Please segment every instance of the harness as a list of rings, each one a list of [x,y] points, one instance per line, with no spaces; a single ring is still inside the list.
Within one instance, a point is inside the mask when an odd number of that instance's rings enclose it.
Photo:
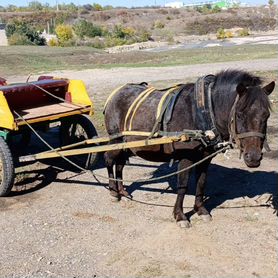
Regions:
[[[229,123],[228,127],[230,136],[230,143],[233,144],[235,143],[238,148],[240,151],[240,157],[242,153],[241,142],[240,144],[240,139],[242,139],[250,137],[258,137],[262,139],[264,139],[264,147],[267,152],[271,151],[266,139],[266,134],[260,132],[252,131],[237,133],[236,122],[236,107],[239,100],[239,95],[237,95],[234,103],[231,110],[229,117]]]
[[[197,128],[204,131],[206,136],[205,140],[208,145],[215,145],[223,141],[216,127],[215,119],[212,102],[211,91],[215,81],[215,75],[207,75],[199,78],[196,82],[194,88],[194,100],[193,108],[195,120],[195,124],[197,125]]]
[[[212,88],[215,82],[215,75],[207,75],[199,78],[194,85],[194,100],[193,107],[194,121],[197,128],[196,133],[200,134],[200,132],[204,134],[203,136],[199,138],[205,147],[212,146],[218,147],[228,143],[223,141],[220,134],[216,127],[214,112],[212,101]],[[171,120],[174,108],[178,97],[186,85],[184,84],[179,84],[172,87],[160,91],[162,95],[157,107],[156,116],[156,120],[152,129],[151,133],[147,138],[152,138],[157,132],[162,135],[172,133],[168,131],[168,125]],[[240,149],[240,155],[242,152],[240,141],[242,139],[250,137],[258,137],[264,139],[266,139],[266,135],[260,132],[250,131],[241,133],[237,133],[236,128],[236,108],[239,98],[238,94],[232,107],[229,117],[229,121],[228,128],[230,136],[229,145],[235,145]],[[143,86],[143,90],[135,99],[129,108],[125,118],[124,127],[124,131],[132,131],[132,121],[142,103],[154,92],[159,91],[153,87],[149,87],[147,83],[142,83],[133,85]],[[115,94],[121,90],[125,85],[114,90],[105,103],[105,107]],[[264,140],[264,146],[267,151],[271,151],[266,140]]]

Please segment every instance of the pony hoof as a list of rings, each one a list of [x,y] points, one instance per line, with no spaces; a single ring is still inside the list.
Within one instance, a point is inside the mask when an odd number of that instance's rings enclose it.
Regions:
[[[118,193],[122,196],[127,197],[131,197],[127,191],[123,190],[122,190]]]
[[[110,194],[113,198],[114,197],[118,198],[119,197],[119,193],[118,192],[114,190],[110,190]]]
[[[119,202],[121,200],[120,196],[112,196],[111,194],[111,202]]]
[[[110,192],[111,200],[112,202],[116,202],[120,201],[121,197],[118,192],[111,190]]]
[[[190,222],[187,220],[180,220],[182,221],[178,221],[177,224],[180,228],[190,228],[191,226]]]
[[[200,215],[201,219],[205,222],[209,222],[212,221],[212,217],[208,214],[204,215]]]

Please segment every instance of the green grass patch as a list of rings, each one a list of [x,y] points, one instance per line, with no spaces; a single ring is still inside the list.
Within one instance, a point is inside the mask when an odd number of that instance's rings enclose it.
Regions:
[[[25,75],[31,73],[48,72],[56,70],[77,70],[97,68],[132,67],[149,67],[153,66],[160,67],[195,64],[210,63],[231,61],[248,60],[271,58],[276,58],[278,53],[276,45],[241,45],[243,46],[223,47],[219,47],[195,49],[172,50],[161,52],[150,52],[144,51],[130,52],[115,54],[109,54],[104,51],[98,50],[91,47],[56,47],[20,46],[0,47],[0,59],[1,63],[0,70],[0,75],[4,77],[11,75]]]

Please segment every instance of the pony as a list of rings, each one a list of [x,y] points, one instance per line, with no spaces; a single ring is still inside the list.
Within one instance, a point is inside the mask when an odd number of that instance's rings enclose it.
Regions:
[[[262,79],[248,72],[229,69],[217,73],[214,77],[214,81],[210,88],[212,109],[216,128],[222,141],[230,140],[236,143],[243,156],[245,164],[249,167],[259,167],[263,156],[262,151],[266,139],[267,121],[270,115],[270,103],[268,97],[274,89],[275,85],[274,81],[262,87]],[[119,199],[122,196],[129,196],[123,185],[123,169],[129,157],[134,155],[150,161],[161,162],[178,161],[178,170],[184,169],[214,152],[214,146],[204,146],[199,140],[192,140],[188,142],[174,144],[171,152],[163,145],[149,146],[123,150],[108,151],[104,153],[105,164],[108,172],[109,179],[109,187],[111,195]],[[125,117],[132,103],[144,89],[144,83],[140,84],[128,84],[122,87],[109,99],[104,112],[106,129],[109,135],[121,133],[125,127]],[[195,83],[188,83],[183,85],[174,105],[170,121],[167,127],[168,132],[178,132],[186,129],[197,130],[199,125],[194,108],[196,100],[194,96]],[[155,91],[144,100],[133,116],[132,125],[132,130],[151,132],[156,120],[155,116],[156,108],[161,97],[161,92]],[[194,211],[206,221],[211,220],[211,216],[204,205],[204,194],[208,167],[212,159],[212,157],[195,167],[196,193],[194,205]],[[188,218],[183,211],[183,203],[191,170],[177,174],[177,196],[173,211],[173,216],[180,227],[186,228],[191,226]],[[120,137],[113,142],[127,142],[142,139],[136,135]],[[113,180],[115,177],[118,181]]]

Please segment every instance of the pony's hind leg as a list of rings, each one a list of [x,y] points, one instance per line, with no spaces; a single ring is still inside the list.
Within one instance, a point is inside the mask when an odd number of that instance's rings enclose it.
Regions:
[[[105,163],[108,173],[109,179],[110,177],[109,183],[109,187],[110,193],[113,197],[118,198],[119,198],[119,194],[116,181],[110,179],[114,179],[115,178],[114,175],[113,166],[115,165],[118,154],[119,156],[119,151],[109,151],[104,153],[104,157]]]
[[[196,167],[196,184],[197,182],[195,201],[194,209],[197,213],[200,217],[201,216],[204,221],[210,221],[211,217],[209,213],[204,206],[204,192],[206,183],[207,173],[208,167],[211,161],[211,159],[209,159],[197,166]]]
[[[128,192],[124,189],[123,183],[122,178],[123,180],[123,169],[126,163],[127,158],[126,153],[127,152],[122,151],[120,155],[117,157],[116,164],[116,179],[120,179],[117,182],[117,188],[120,196],[125,196],[125,197],[129,196]]]
[[[185,195],[187,190],[190,173],[189,171],[185,171],[178,174],[178,178],[177,197],[176,202],[175,204],[173,213],[178,225],[183,228],[188,228],[191,226],[189,221],[185,215],[183,211],[183,203]],[[178,166],[178,170],[184,169],[192,164],[192,162],[188,160],[184,159],[179,162]]]

